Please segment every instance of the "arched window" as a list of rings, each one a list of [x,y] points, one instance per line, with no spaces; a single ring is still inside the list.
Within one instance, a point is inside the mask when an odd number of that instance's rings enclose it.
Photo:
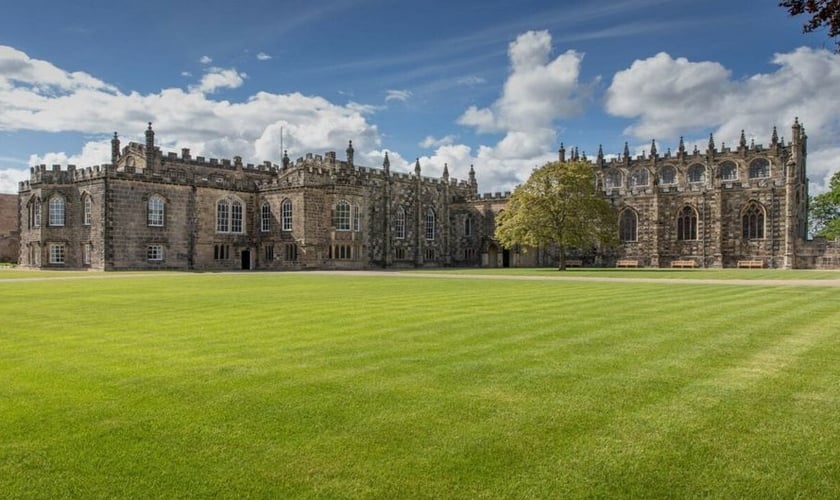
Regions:
[[[431,208],[429,208],[426,213],[425,222],[425,226],[426,240],[435,240],[435,226],[436,218],[434,210]]]
[[[54,195],[49,199],[48,210],[48,220],[50,226],[65,226],[65,199],[59,195]]]
[[[243,208],[241,202],[237,200],[231,200],[231,233],[243,233]]]
[[[394,222],[395,220],[394,234],[395,239],[404,239],[406,236],[406,216],[405,211],[403,207],[398,207],[395,213]]]
[[[631,175],[631,185],[635,187],[642,187],[648,185],[649,181],[648,171],[644,168],[640,168],[633,171]]]
[[[270,204],[265,200],[260,207],[260,228],[261,232],[271,232],[271,209]],[[268,248],[272,248],[273,253],[273,246],[267,247]],[[266,259],[269,260],[274,260],[272,259]]]
[[[697,240],[697,216],[696,212],[692,207],[686,206],[679,213],[677,217],[677,240]]]
[[[619,228],[620,238],[622,242],[630,242],[637,241],[637,225],[638,221],[637,214],[633,210],[628,208],[622,211],[619,220]]]
[[[350,231],[351,227],[351,207],[349,202],[342,200],[337,203],[334,210],[333,223],[336,230],[341,231]]]
[[[730,161],[725,161],[720,166],[720,176],[722,180],[727,181],[734,181],[738,179],[738,173],[736,164]]]
[[[216,231],[220,233],[226,233],[230,231],[230,204],[228,200],[222,199],[217,202],[217,211],[216,218],[217,224]]]
[[[472,236],[473,228],[473,220],[471,215],[467,215],[465,219],[464,226],[464,235],[467,236]]]
[[[83,196],[83,225],[91,225],[92,221],[92,198],[87,194]]]
[[[752,161],[749,166],[749,178],[751,179],[764,178],[769,177],[769,161],[763,158],[759,158]]]
[[[29,217],[30,215],[29,224],[30,222],[29,228],[39,228],[41,224],[41,200],[38,198],[33,198],[30,203],[29,210]]]
[[[605,173],[605,189],[616,189],[622,187],[622,176],[620,171],[616,170],[610,170]]]
[[[216,231],[219,233],[244,233],[243,222],[243,206],[241,201],[232,197],[222,199],[217,202],[216,225]]]
[[[751,202],[744,211],[742,217],[742,221],[743,239],[764,239],[764,211],[760,205],[755,202]]]
[[[360,208],[358,204],[354,204],[353,209],[353,230],[358,232],[359,230],[360,232],[360,223],[361,217],[360,212]]]
[[[659,181],[660,185],[671,185],[676,184],[676,171],[674,167],[669,165],[666,165],[661,168],[659,175]]]
[[[293,225],[293,207],[291,199],[285,199],[281,205],[281,218],[282,222],[281,227],[283,231],[292,231]]]
[[[705,181],[705,167],[699,164],[695,164],[689,167],[688,174],[688,183],[701,183]]]
[[[147,208],[147,225],[150,226],[160,227],[164,226],[164,212],[165,202],[163,198],[158,195],[153,195],[148,199]]]

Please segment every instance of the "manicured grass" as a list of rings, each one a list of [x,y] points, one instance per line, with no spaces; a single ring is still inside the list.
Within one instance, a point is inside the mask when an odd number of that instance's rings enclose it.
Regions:
[[[838,339],[840,288],[814,287],[436,279],[307,274],[177,274],[158,276],[0,282],[0,492],[9,497],[340,497],[489,497],[493,498],[602,497],[837,497],[840,493],[840,343]]]
[[[492,275],[509,276],[509,275],[551,277],[598,277],[621,278],[692,279],[749,280],[840,280],[840,270],[809,270],[797,269],[793,270],[773,269],[682,269],[656,268],[569,268],[563,271],[559,271],[555,268],[428,268],[406,271],[407,272]]]

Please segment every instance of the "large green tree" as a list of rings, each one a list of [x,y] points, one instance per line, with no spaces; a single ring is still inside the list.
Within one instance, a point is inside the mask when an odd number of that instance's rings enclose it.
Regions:
[[[812,32],[824,27],[828,29],[828,36],[831,38],[836,38],[840,36],[840,1],[836,0],[784,0],[779,3],[779,6],[786,8],[791,16],[804,14],[808,14],[812,17],[803,25],[803,32]],[[840,40],[838,38],[835,50],[840,53]]]
[[[567,252],[571,248],[587,248],[596,244],[613,244],[617,239],[617,216],[613,207],[596,190],[592,164],[584,162],[554,162],[535,169],[527,181],[515,189],[505,211],[499,214],[495,234],[496,238],[506,249],[518,245],[534,248],[554,244],[559,248],[559,270],[564,270]]]
[[[833,240],[840,237],[840,171],[837,171],[832,177],[829,183],[829,190],[824,193],[811,197],[809,207],[809,216],[812,233],[816,236],[822,237]]]

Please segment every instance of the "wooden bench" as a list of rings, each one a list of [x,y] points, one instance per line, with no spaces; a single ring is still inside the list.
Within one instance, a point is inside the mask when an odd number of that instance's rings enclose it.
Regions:
[[[565,260],[565,267],[582,267],[583,263],[584,262],[580,259],[569,259]]]
[[[764,264],[763,260],[737,260],[737,268],[763,268]]]
[[[639,261],[637,260],[622,259],[617,261],[616,266],[617,267],[639,267]]]
[[[671,262],[671,268],[697,268],[696,261],[692,260],[675,260]]]

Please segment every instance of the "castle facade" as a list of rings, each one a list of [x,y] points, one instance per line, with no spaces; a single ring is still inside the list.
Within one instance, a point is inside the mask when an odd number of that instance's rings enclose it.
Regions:
[[[144,144],[130,143],[122,149],[116,133],[112,141],[112,164],[78,169],[73,166],[32,167],[30,180],[19,184],[19,266],[30,268],[228,270],[348,269],[457,266],[490,267],[557,265],[555,249],[502,249],[494,239],[495,217],[506,205],[510,194],[480,195],[473,167],[466,181],[450,179],[447,166],[439,178],[424,177],[418,160],[411,175],[391,171],[387,153],[380,169],[357,166],[351,142],[342,161],[332,152],[290,160],[286,154],[279,164],[244,165],[238,156],[231,161],[192,157],[189,150],[164,154],[155,145],[154,131],[149,123]],[[686,152],[681,144],[676,154],[658,155],[653,143],[649,154],[632,159],[627,150],[622,158],[606,161],[601,151],[592,166],[597,185],[619,213],[621,246],[614,249],[579,249],[575,255],[585,265],[613,266],[620,259],[634,259],[640,266],[668,267],[676,261],[692,261],[696,267],[733,267],[743,260],[760,261],[765,268],[832,267],[836,246],[817,247],[805,241],[807,221],[806,135],[798,122],[792,126],[793,139],[788,144],[773,135],[769,148],[746,144],[743,136],[737,149],[716,148],[711,138],[707,152]],[[565,161],[565,151],[561,148],[559,161]]]

